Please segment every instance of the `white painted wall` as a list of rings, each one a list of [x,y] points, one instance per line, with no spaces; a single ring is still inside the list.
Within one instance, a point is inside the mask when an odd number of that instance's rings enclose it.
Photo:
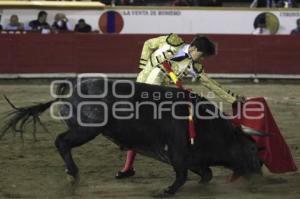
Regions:
[[[217,10],[204,10],[200,9],[190,10],[172,10],[152,9],[115,9],[124,17],[124,27],[121,33],[139,33],[143,34],[152,33],[172,33],[191,34],[198,33],[221,34],[251,34],[253,30],[253,23],[256,16],[264,11],[264,10],[251,9],[245,10],[227,10],[223,9]],[[106,10],[46,10],[48,13],[48,23],[51,25],[54,19],[54,15],[59,12],[65,13],[74,27],[78,20],[78,19],[83,18],[92,26],[93,30],[99,30],[98,23],[99,18]],[[289,34],[292,29],[296,27],[296,21],[300,16],[300,10],[286,10],[282,9],[280,10],[265,10],[272,13],[278,17],[280,23],[280,27],[277,34]],[[10,16],[13,14],[17,14],[21,22],[27,23],[37,17],[39,10],[33,9],[2,9],[0,13],[2,17],[1,23],[4,27],[9,21]]]

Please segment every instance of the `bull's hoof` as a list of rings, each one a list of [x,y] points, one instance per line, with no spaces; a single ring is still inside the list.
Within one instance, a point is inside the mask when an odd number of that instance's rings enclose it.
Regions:
[[[80,178],[79,174],[73,175],[68,174],[67,177],[68,183],[69,181],[71,185],[75,185],[75,186],[79,184],[80,180]]]
[[[164,190],[162,192],[154,194],[153,197],[156,198],[166,198],[174,196],[174,193],[170,192],[170,190],[168,189]]]
[[[198,182],[201,184],[207,184],[212,180],[213,176],[212,172],[210,168],[206,168],[205,170],[201,175],[201,180]]]

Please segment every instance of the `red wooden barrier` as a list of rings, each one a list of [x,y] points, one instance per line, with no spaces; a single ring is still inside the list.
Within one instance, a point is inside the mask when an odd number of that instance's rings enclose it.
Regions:
[[[116,73],[134,73],[138,72],[138,62],[143,44],[145,40],[157,36],[155,35],[126,35],[122,34],[114,35],[84,34],[63,34],[49,35],[31,34],[19,35],[1,35],[0,36],[0,73],[49,73],[72,72],[80,73],[85,72]],[[217,43],[218,49],[218,55],[205,61],[206,72],[214,73],[244,73],[267,74],[300,74],[300,37],[294,36],[268,36],[234,35],[210,35],[209,37]],[[193,37],[193,35],[183,35],[184,39],[189,43]]]

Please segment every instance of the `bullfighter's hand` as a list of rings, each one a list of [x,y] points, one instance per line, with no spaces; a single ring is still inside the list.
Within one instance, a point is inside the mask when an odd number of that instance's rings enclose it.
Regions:
[[[239,96],[239,94],[236,98],[236,102],[239,103],[245,103],[246,101],[246,97],[244,96]]]

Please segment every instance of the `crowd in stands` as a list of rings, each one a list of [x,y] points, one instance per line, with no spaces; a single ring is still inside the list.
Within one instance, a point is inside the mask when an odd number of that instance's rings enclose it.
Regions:
[[[295,0],[253,0],[250,6],[251,7],[264,7],[273,8],[271,7],[286,8],[297,7],[297,1]]]
[[[244,6],[257,7],[297,7],[297,4],[300,4],[300,0],[56,0],[57,1],[84,1],[101,2],[107,5],[116,6],[120,5],[123,6],[148,6],[146,5],[155,6],[228,6],[239,6],[246,7]],[[29,0],[23,0],[26,1],[31,1]],[[54,0],[49,0],[50,1],[56,1]],[[44,0],[44,1],[48,1],[48,0]],[[30,0],[33,1],[35,0]]]
[[[68,19],[65,14],[61,13],[57,13],[55,16],[54,21],[52,25],[48,24],[47,19],[48,14],[44,11],[40,11],[38,14],[37,19],[31,21],[25,26],[24,23],[20,22],[18,16],[14,14],[10,16],[10,22],[3,27],[0,23],[0,32],[19,32],[23,31],[38,32],[46,34],[51,33],[71,32],[72,31],[82,33],[89,33],[93,31],[90,25],[86,23],[84,19],[79,19],[77,24],[76,24],[74,29],[72,29]],[[260,18],[257,22],[256,27],[252,34],[257,35],[271,35],[271,31],[267,27],[265,18]],[[300,17],[296,22],[296,28],[291,31],[290,35],[300,35]]]
[[[87,33],[92,32],[92,29],[90,25],[86,23],[84,19],[79,19],[77,24],[76,24],[74,29],[73,30],[71,26],[68,19],[65,14],[61,13],[57,13],[55,16],[53,24],[50,25],[47,21],[47,17],[48,15],[46,11],[40,11],[38,14],[37,19],[31,21],[27,24],[24,25],[24,23],[20,22],[18,16],[14,14],[10,17],[9,23],[4,26],[4,27],[0,25],[0,31],[11,32],[20,32],[24,31],[47,33],[53,33],[68,32],[73,31],[83,33]]]
[[[57,13],[54,18],[54,22],[50,25],[47,21],[47,17],[48,15],[46,11],[40,11],[36,19],[31,21],[25,24],[19,21],[18,15],[14,14],[10,16],[10,21],[6,24],[0,24],[0,32],[23,32],[21,31],[29,32],[54,33],[68,32],[72,32],[89,33],[93,31],[91,26],[86,23],[84,19],[79,19],[76,25],[74,24],[71,25],[67,17],[64,13]],[[296,7],[296,0],[253,0],[251,6],[252,7]],[[173,6],[179,6],[210,5],[212,6],[217,4],[221,5],[223,0],[173,0],[172,3]],[[157,0],[150,0],[146,2],[145,0],[100,0],[104,3],[110,5],[146,5],[150,2],[162,2]],[[266,24],[266,20],[262,19],[258,20],[254,30],[251,34],[258,35],[268,35],[272,34],[268,28]],[[296,29],[291,30],[290,34],[295,35],[300,35],[300,17],[296,22]]]
[[[167,5],[172,6],[170,5],[177,6],[198,6],[211,4],[212,5],[221,4],[221,1],[219,0],[182,0],[164,1],[157,1],[151,0],[153,1],[137,0],[102,0],[99,2],[105,3],[103,4],[115,6],[117,5],[134,6],[157,5]]]
[[[228,3],[231,5],[250,5],[250,7],[287,7],[285,8],[292,7],[297,7],[297,3],[300,3],[300,0],[227,0],[229,1],[223,0],[146,0],[101,0],[99,1],[105,4],[114,6],[118,5],[133,6],[155,5],[177,6],[223,6],[223,3]],[[93,1],[97,1],[99,0],[95,0]]]

